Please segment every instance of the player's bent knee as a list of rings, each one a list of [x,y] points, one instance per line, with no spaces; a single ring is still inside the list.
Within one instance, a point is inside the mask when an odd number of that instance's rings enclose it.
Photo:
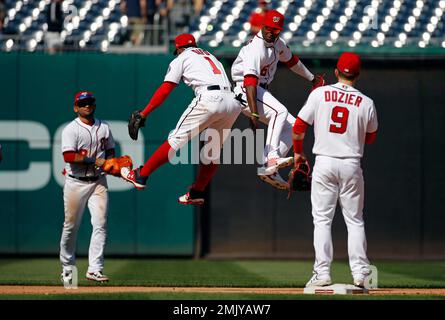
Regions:
[[[168,142],[171,147],[175,152],[182,148],[189,140],[189,139],[177,137],[170,137],[172,138],[168,138]]]

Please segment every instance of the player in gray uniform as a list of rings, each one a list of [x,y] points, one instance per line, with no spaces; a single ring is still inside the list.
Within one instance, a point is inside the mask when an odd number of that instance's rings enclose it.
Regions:
[[[61,142],[63,156],[66,163],[64,171],[65,177],[64,192],[64,201],[65,217],[60,245],[60,259],[63,269],[61,277],[64,284],[70,284],[72,280],[76,246],[77,234],[87,204],[91,215],[91,223],[93,227],[89,250],[89,265],[86,275],[87,279],[100,282],[108,282],[108,277],[103,274],[104,258],[104,250],[107,234],[108,188],[106,178],[100,167],[104,164],[105,159],[113,158],[115,153],[115,143],[108,124],[94,117],[96,102],[94,95],[87,91],[82,91],[75,95],[74,111],[78,116],[63,129]]]

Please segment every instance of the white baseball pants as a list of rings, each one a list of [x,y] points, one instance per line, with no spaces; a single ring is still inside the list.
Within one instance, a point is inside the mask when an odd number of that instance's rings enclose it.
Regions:
[[[349,158],[345,159],[335,158],[324,156],[317,156],[313,171],[311,193],[312,212],[314,227],[314,242],[315,256],[314,271],[320,276],[330,275],[330,268],[333,257],[333,248],[331,232],[331,227],[338,199],[340,204],[348,232],[348,251],[350,267],[354,278],[361,278],[369,272],[369,261],[366,254],[367,245],[365,233],[363,216],[364,198],[364,182],[360,163],[360,159]]]
[[[95,272],[103,270],[104,262],[104,249],[106,241],[107,231],[108,195],[108,188],[105,176],[101,176],[96,182],[85,182],[67,176],[65,181],[64,190],[64,199],[65,217],[60,245],[60,259],[64,271],[71,270],[76,263],[75,258],[76,243],[78,230],[81,224],[83,214],[87,204],[91,215],[91,223],[93,228],[89,248],[89,263],[88,272]]]
[[[218,134],[218,138],[214,140],[212,138],[209,142],[209,149],[216,150],[220,150],[224,142],[230,134],[230,130],[241,111],[241,107],[235,99],[233,92],[229,91],[211,90],[213,91],[201,90],[199,95],[195,97],[180,118],[174,130],[169,133],[168,140],[169,144],[174,150],[178,150],[197,135],[207,128],[215,129]],[[214,155],[214,159],[219,158],[219,155]]]
[[[260,116],[259,120],[268,126],[266,141],[264,152],[264,164],[270,159],[281,157],[285,157],[292,146],[292,128],[296,119],[288,111],[286,107],[282,104],[268,91],[257,85],[257,102],[258,112]],[[242,99],[246,102],[242,110],[243,114],[250,118],[251,111],[247,103],[247,98],[244,87],[240,85],[237,85],[234,90],[236,95],[242,94]]]

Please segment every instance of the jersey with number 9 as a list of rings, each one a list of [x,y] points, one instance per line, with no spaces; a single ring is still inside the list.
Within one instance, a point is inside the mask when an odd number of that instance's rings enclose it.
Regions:
[[[356,89],[343,83],[338,83],[334,85],[319,87],[310,94],[306,103],[300,111],[298,117],[310,125],[314,124],[314,129],[315,141],[313,149],[313,154],[341,158],[361,158],[363,154],[366,133],[371,133],[377,131],[378,126],[376,110],[372,99],[371,99]]]

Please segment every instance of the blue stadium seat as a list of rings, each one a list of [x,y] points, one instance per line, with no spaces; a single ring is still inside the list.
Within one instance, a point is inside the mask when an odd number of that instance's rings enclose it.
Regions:
[[[403,1],[388,31],[384,33],[386,38],[385,43],[390,45],[402,32],[408,35],[407,43],[416,45],[421,40],[441,0],[433,0],[425,1],[420,15],[416,20],[416,26],[409,32],[405,32],[404,28],[409,17],[413,15],[413,10],[417,5],[417,1]],[[323,43],[330,38],[330,34],[334,30],[336,25],[350,3],[350,0],[337,0],[334,4],[316,36],[315,42]],[[326,1],[313,0],[312,4],[302,22],[292,34],[289,44],[297,42],[300,46],[302,40],[312,28],[313,24],[326,6]],[[257,0],[250,0],[245,3],[236,20],[225,33],[223,43],[229,45],[237,38],[240,31],[244,30],[243,26],[248,20],[252,11],[257,8]],[[67,37],[66,42],[77,46],[78,37],[83,35],[84,31],[90,28],[91,24],[102,12],[104,8],[108,6],[109,0],[98,0],[93,5],[72,35]],[[365,7],[371,4],[371,0],[357,0],[354,12],[340,33],[340,41],[349,41],[361,22],[364,14]],[[16,14],[15,18],[4,27],[3,33],[11,35],[19,35],[19,25],[24,22],[25,18],[31,16],[34,9],[39,6],[40,0],[28,0]],[[213,30],[205,32],[201,40],[208,41],[214,39],[216,33],[221,30],[222,25],[237,3],[237,1],[224,0],[217,16],[208,23],[213,25]],[[119,23],[122,15],[118,3],[103,24],[93,37],[92,42],[88,44],[88,49],[98,48],[100,51],[100,42],[106,38],[112,21]],[[375,38],[381,30],[381,26],[393,5],[395,1],[380,1],[377,13],[379,18],[378,23],[378,29],[368,29],[361,33],[363,38]],[[284,32],[290,32],[289,25],[305,4],[303,0],[294,1],[289,4],[285,14],[286,18]],[[44,10],[25,32],[25,36],[33,36],[37,30],[42,30],[46,19],[46,10]],[[441,19],[431,36],[434,43],[442,43],[444,39],[444,18]],[[115,43],[123,43],[124,39],[128,40],[126,28],[121,28],[115,38]],[[209,12],[216,0],[206,0],[201,14],[210,17]],[[187,31],[192,32],[199,31],[200,18],[191,21]],[[271,0],[268,8],[277,8],[282,5],[282,0]],[[86,0],[74,0],[73,5],[79,8],[83,8]],[[5,0],[7,9],[15,7],[17,1]]]

